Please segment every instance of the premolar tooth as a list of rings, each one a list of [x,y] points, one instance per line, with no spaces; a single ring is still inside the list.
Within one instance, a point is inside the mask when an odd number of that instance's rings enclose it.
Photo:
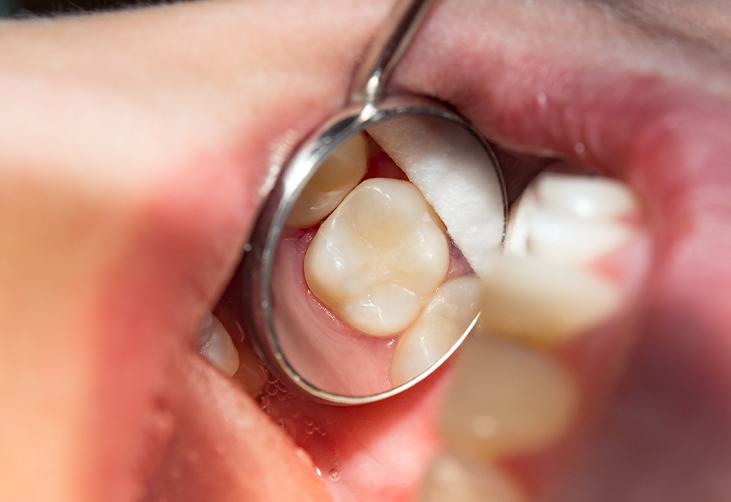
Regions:
[[[580,219],[549,210],[539,209],[529,216],[527,247],[529,254],[538,257],[566,263],[579,264],[584,264],[619,248],[630,240],[634,233],[632,229],[624,224],[611,221],[597,221]]]
[[[482,464],[463,457],[450,454],[442,454],[433,459],[428,467],[421,486],[418,501],[423,502],[521,502],[526,500],[525,496],[512,480],[503,473],[491,466]]]
[[[424,304],[445,279],[449,264],[449,245],[446,237],[430,215],[428,205],[423,196],[411,183],[400,180],[379,178],[365,181],[355,188],[323,223],[311,243],[305,255],[305,278],[314,295],[356,329],[375,336],[390,336],[406,328],[415,320]]]
[[[598,219],[605,219],[616,218],[631,214],[638,209],[637,201],[630,190],[623,183],[609,178],[596,176],[580,176],[568,174],[547,172],[540,175],[535,183],[537,197],[542,204],[557,211],[583,218]]]
[[[394,386],[403,384],[420,375],[431,367],[450,350],[453,345],[462,337],[479,312],[480,282],[475,276],[462,276],[447,281],[439,288],[422,312],[418,319],[399,339],[392,363],[392,382]]]
[[[228,332],[214,315],[209,314],[202,320],[198,342],[199,352],[210,362],[223,373],[230,377],[235,374],[239,366],[239,355]]]
[[[488,330],[504,335],[525,339],[542,344],[561,343],[604,321],[617,310],[620,302],[620,292],[618,287],[604,279],[585,271],[533,257],[504,255],[498,259],[483,285],[481,324]]]
[[[576,418],[578,407],[578,389],[573,377],[554,359],[544,353],[509,342],[481,335],[467,340],[464,346],[456,380],[443,408],[440,426],[443,437],[451,447],[479,458],[490,458],[528,453],[543,449],[560,439]]]
[[[368,155],[367,140],[362,132],[349,139],[327,158],[319,168],[302,191],[289,215],[287,223],[292,226],[300,228],[308,227],[318,223],[334,210],[349,192],[355,187],[365,174],[367,167]]]

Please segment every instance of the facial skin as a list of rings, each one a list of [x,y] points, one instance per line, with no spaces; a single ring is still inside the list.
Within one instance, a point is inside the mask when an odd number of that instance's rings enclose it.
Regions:
[[[341,106],[355,65],[391,4],[387,1],[276,1],[194,3],[85,17],[0,23],[0,400],[0,496],[3,500],[126,501],[167,497],[176,500],[327,500],[330,496],[311,464],[245,394],[197,357],[192,341],[198,320],[219,297],[237,263],[272,170],[302,138]],[[451,104],[498,144],[535,156],[552,156],[595,166],[630,183],[642,200],[654,241],[654,259],[635,320],[634,346],[611,395],[576,464],[561,480],[563,500],[726,500],[731,492],[727,474],[731,468],[731,314],[725,303],[731,292],[731,272],[726,264],[731,217],[731,108],[730,21],[722,2],[688,3],[533,2],[448,0],[438,5],[393,76],[392,88],[432,96]],[[432,420],[449,377],[448,370],[404,396],[354,412],[321,408],[351,424],[354,437],[373,439],[377,431],[405,431],[412,420]],[[373,475],[385,488],[362,494],[364,500],[406,500],[434,446],[433,439],[403,435],[414,455],[400,460],[400,475],[390,479],[388,457],[376,458],[384,472]],[[340,488],[339,500],[355,496]]]

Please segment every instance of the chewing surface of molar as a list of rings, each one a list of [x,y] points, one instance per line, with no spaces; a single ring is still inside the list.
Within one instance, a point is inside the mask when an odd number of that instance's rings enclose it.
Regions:
[[[473,275],[459,277],[449,280],[440,286],[415,323],[400,337],[394,355],[391,369],[393,386],[397,386],[407,382],[426,371],[448,352],[467,330],[479,311],[480,281]]]
[[[542,352],[500,339],[479,335],[467,340],[464,345],[456,379],[443,408],[440,425],[442,435],[448,445],[466,454],[485,459],[529,453],[543,449],[559,440],[574,422],[578,411],[579,392],[573,376],[554,358]]]
[[[406,328],[416,319],[424,304],[445,279],[449,265],[449,244],[446,236],[431,216],[427,202],[417,188],[403,180],[376,178],[364,182],[354,189],[328,218],[322,224],[306,252],[304,264],[305,278],[313,294],[351,326],[365,333],[377,336],[390,336]]]
[[[335,209],[344,198],[358,183],[363,177],[367,169],[368,153],[367,140],[362,132],[350,138],[326,159],[307,184],[297,199],[287,219],[287,224],[294,227],[303,228],[317,224]]]
[[[396,163],[421,192],[445,224],[450,236],[479,277],[487,273],[494,257],[500,250],[504,231],[504,208],[501,184],[489,158],[482,147],[466,130],[444,120],[419,116],[406,116],[385,121],[369,128],[368,132],[378,144]]]
[[[433,459],[427,468],[420,488],[418,502],[522,502],[527,499],[514,482],[506,475],[494,467],[474,461],[468,458],[451,454],[441,454]]]
[[[198,345],[200,353],[210,362],[223,373],[230,377],[234,376],[239,367],[239,355],[233,342],[228,332],[217,318],[211,314],[207,314],[201,324],[198,340]]]

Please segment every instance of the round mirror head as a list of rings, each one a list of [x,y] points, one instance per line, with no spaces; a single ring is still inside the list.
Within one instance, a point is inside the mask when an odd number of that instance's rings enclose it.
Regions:
[[[480,279],[502,247],[506,216],[506,203],[501,175],[489,147],[472,126],[444,108],[402,104],[382,105],[367,116],[360,110],[343,113],[304,144],[282,172],[262,212],[246,256],[244,276],[252,290],[249,308],[251,337],[279,378],[321,400],[342,403],[368,402],[387,397],[418,382],[439,366],[467,335],[479,316]]]

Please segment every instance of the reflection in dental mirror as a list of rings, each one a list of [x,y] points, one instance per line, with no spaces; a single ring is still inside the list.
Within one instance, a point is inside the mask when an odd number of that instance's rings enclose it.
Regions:
[[[271,292],[274,332],[286,363],[308,384],[329,393],[347,396],[369,396],[386,392],[429,373],[450,353],[471,328],[479,312],[480,278],[501,250],[505,221],[505,204],[501,179],[489,148],[468,127],[442,116],[407,114],[383,119],[344,139],[311,175],[292,205],[277,246],[272,269]]]

